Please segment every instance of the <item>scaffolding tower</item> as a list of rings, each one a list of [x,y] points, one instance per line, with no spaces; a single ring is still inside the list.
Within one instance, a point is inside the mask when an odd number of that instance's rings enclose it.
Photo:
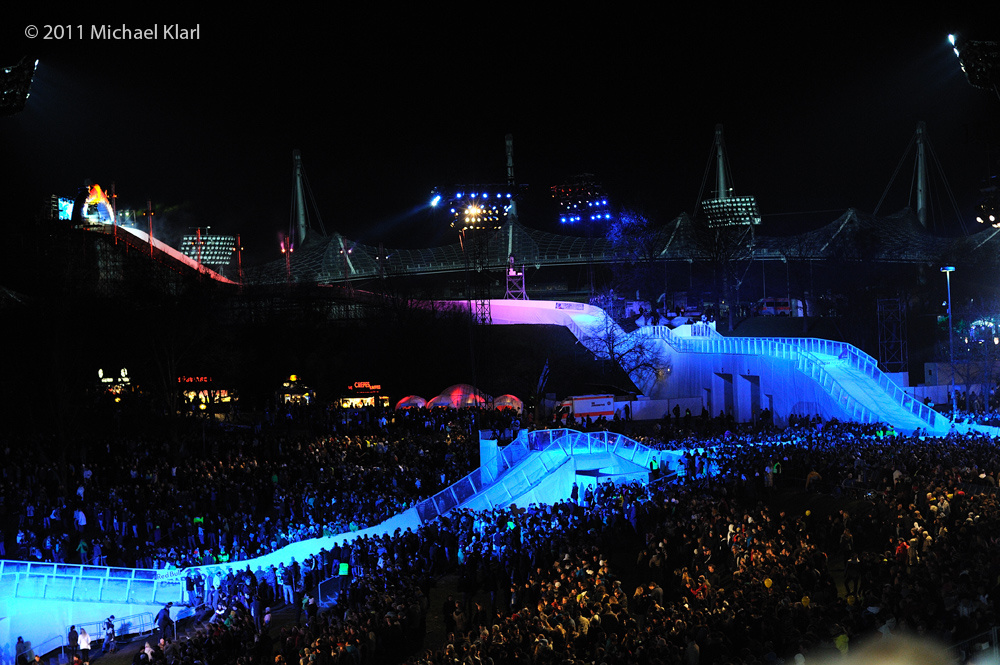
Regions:
[[[515,258],[512,253],[508,258],[508,265],[506,273],[506,290],[505,299],[511,299],[528,300],[525,289],[524,270],[523,264],[518,270],[515,262]]]
[[[908,371],[908,357],[906,335],[906,314],[904,301],[899,298],[886,298],[877,300],[877,311],[879,335],[879,363],[886,373],[896,373]]]

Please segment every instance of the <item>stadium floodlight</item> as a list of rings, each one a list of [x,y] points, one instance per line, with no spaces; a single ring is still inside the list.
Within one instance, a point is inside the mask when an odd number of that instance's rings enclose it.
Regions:
[[[587,219],[590,223],[599,220],[610,219],[603,213],[608,207],[608,199],[603,186],[592,173],[584,173],[570,177],[557,185],[550,186],[551,195],[558,205],[560,223],[572,223]],[[573,213],[586,207],[593,213],[585,217]]]
[[[955,54],[959,59],[961,69],[965,73],[970,84],[974,87],[993,92],[1000,98],[1000,43],[993,41],[970,40],[954,34],[949,36],[949,42],[953,45]]]
[[[1000,200],[1000,193],[998,193],[998,188],[994,183],[980,191],[985,195],[983,199],[979,201],[976,207],[977,211],[976,219],[979,224],[989,224],[995,228],[1000,228]]]
[[[197,233],[182,236],[179,250],[185,255],[212,269],[220,272],[229,266],[237,251],[237,239],[235,235],[212,235],[206,231],[212,227],[205,227],[205,233],[199,229]],[[284,253],[284,246],[282,242],[282,250]]]
[[[761,216],[754,196],[735,196],[725,198],[704,200],[701,205],[707,217],[709,228],[718,228],[730,226],[760,225],[761,221]]]
[[[30,61],[26,58],[22,58],[16,65],[0,67],[0,116],[13,115],[23,110],[30,93],[30,87],[39,61]]]
[[[509,185],[477,185],[473,186],[457,186],[451,191],[434,189],[436,203],[443,201],[448,205],[452,217],[451,226],[460,231],[495,230],[501,227],[510,207],[510,202],[516,195]]]

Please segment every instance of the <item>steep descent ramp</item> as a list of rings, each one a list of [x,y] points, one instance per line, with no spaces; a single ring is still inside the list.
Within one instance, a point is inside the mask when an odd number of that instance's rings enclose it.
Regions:
[[[856,400],[896,428],[907,432],[927,427],[928,423],[908,410],[903,405],[892,399],[886,391],[879,389],[872,379],[860,370],[849,365],[846,361],[835,359],[824,365],[825,371]]]

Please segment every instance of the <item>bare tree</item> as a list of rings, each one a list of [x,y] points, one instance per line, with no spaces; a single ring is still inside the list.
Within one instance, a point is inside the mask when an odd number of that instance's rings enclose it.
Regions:
[[[995,385],[998,364],[1000,360],[1000,328],[995,321],[997,306],[981,302],[970,302],[961,306],[954,321],[954,364],[952,369],[956,384],[965,386],[965,400],[959,406],[970,412],[977,406],[972,403],[974,394],[983,400],[978,406],[979,410],[988,408],[991,390]],[[936,353],[939,358],[949,359],[951,354],[947,337],[936,345]],[[947,331],[947,317],[942,317],[945,331]]]
[[[599,358],[606,359],[618,365],[631,379],[637,388],[643,389],[653,383],[665,370],[666,361],[659,352],[660,341],[650,333],[650,328],[640,328],[628,333],[603,310],[599,320],[583,331],[580,341],[585,347]]]

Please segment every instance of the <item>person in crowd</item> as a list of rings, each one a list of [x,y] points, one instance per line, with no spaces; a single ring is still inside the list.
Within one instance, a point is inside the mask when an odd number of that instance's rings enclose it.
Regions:
[[[456,662],[790,662],[825,649],[849,650],[861,635],[909,630],[952,644],[974,637],[996,622],[1000,558],[992,535],[1000,524],[1000,503],[994,493],[1000,448],[990,436],[951,434],[947,437],[906,436],[876,424],[826,423],[805,415],[783,430],[736,426],[723,416],[689,423],[593,422],[590,427],[620,427],[654,450],[687,452],[679,474],[661,474],[671,482],[606,482],[585,488],[583,500],[538,504],[482,510],[455,509],[410,529],[380,535],[346,536],[335,554],[319,552],[298,563],[301,574],[293,576],[293,596],[313,598],[317,571],[330,569],[334,560],[349,562],[352,572],[331,608],[275,636],[242,599],[247,588],[245,573],[222,576],[219,619],[197,629],[191,639],[155,654],[167,663],[260,661],[261,654],[342,662],[404,662],[423,665]],[[90,464],[85,496],[96,502],[87,531],[104,522],[123,543],[164,524],[175,554],[139,548],[133,556],[180,566],[231,552],[231,564],[315,534],[345,532],[425,498],[446,482],[474,467],[476,442],[462,419],[432,415],[402,416],[398,422],[338,423],[333,433],[256,444],[236,441],[217,459],[195,455],[172,466],[167,455],[123,453],[122,482],[114,482],[114,469]],[[434,577],[453,573],[463,580],[463,600],[441,608],[450,629],[443,644],[421,649]],[[786,482],[771,488],[766,471],[778,464]],[[812,471],[824,480],[803,491],[804,480]],[[175,505],[161,514],[148,505]],[[161,493],[182,500],[155,502]],[[611,562],[636,562],[624,571]]]
[[[77,653],[79,646],[79,634],[76,629],[76,625],[71,625],[67,635],[67,657],[71,660]]]
[[[90,661],[91,638],[85,628],[81,627],[79,631],[78,642],[79,650],[79,654],[81,661],[84,665],[89,665]]]
[[[116,638],[115,619],[114,615],[110,615],[105,621],[104,627],[105,629],[105,634],[102,646],[102,654],[108,652],[115,653],[117,650]]]

